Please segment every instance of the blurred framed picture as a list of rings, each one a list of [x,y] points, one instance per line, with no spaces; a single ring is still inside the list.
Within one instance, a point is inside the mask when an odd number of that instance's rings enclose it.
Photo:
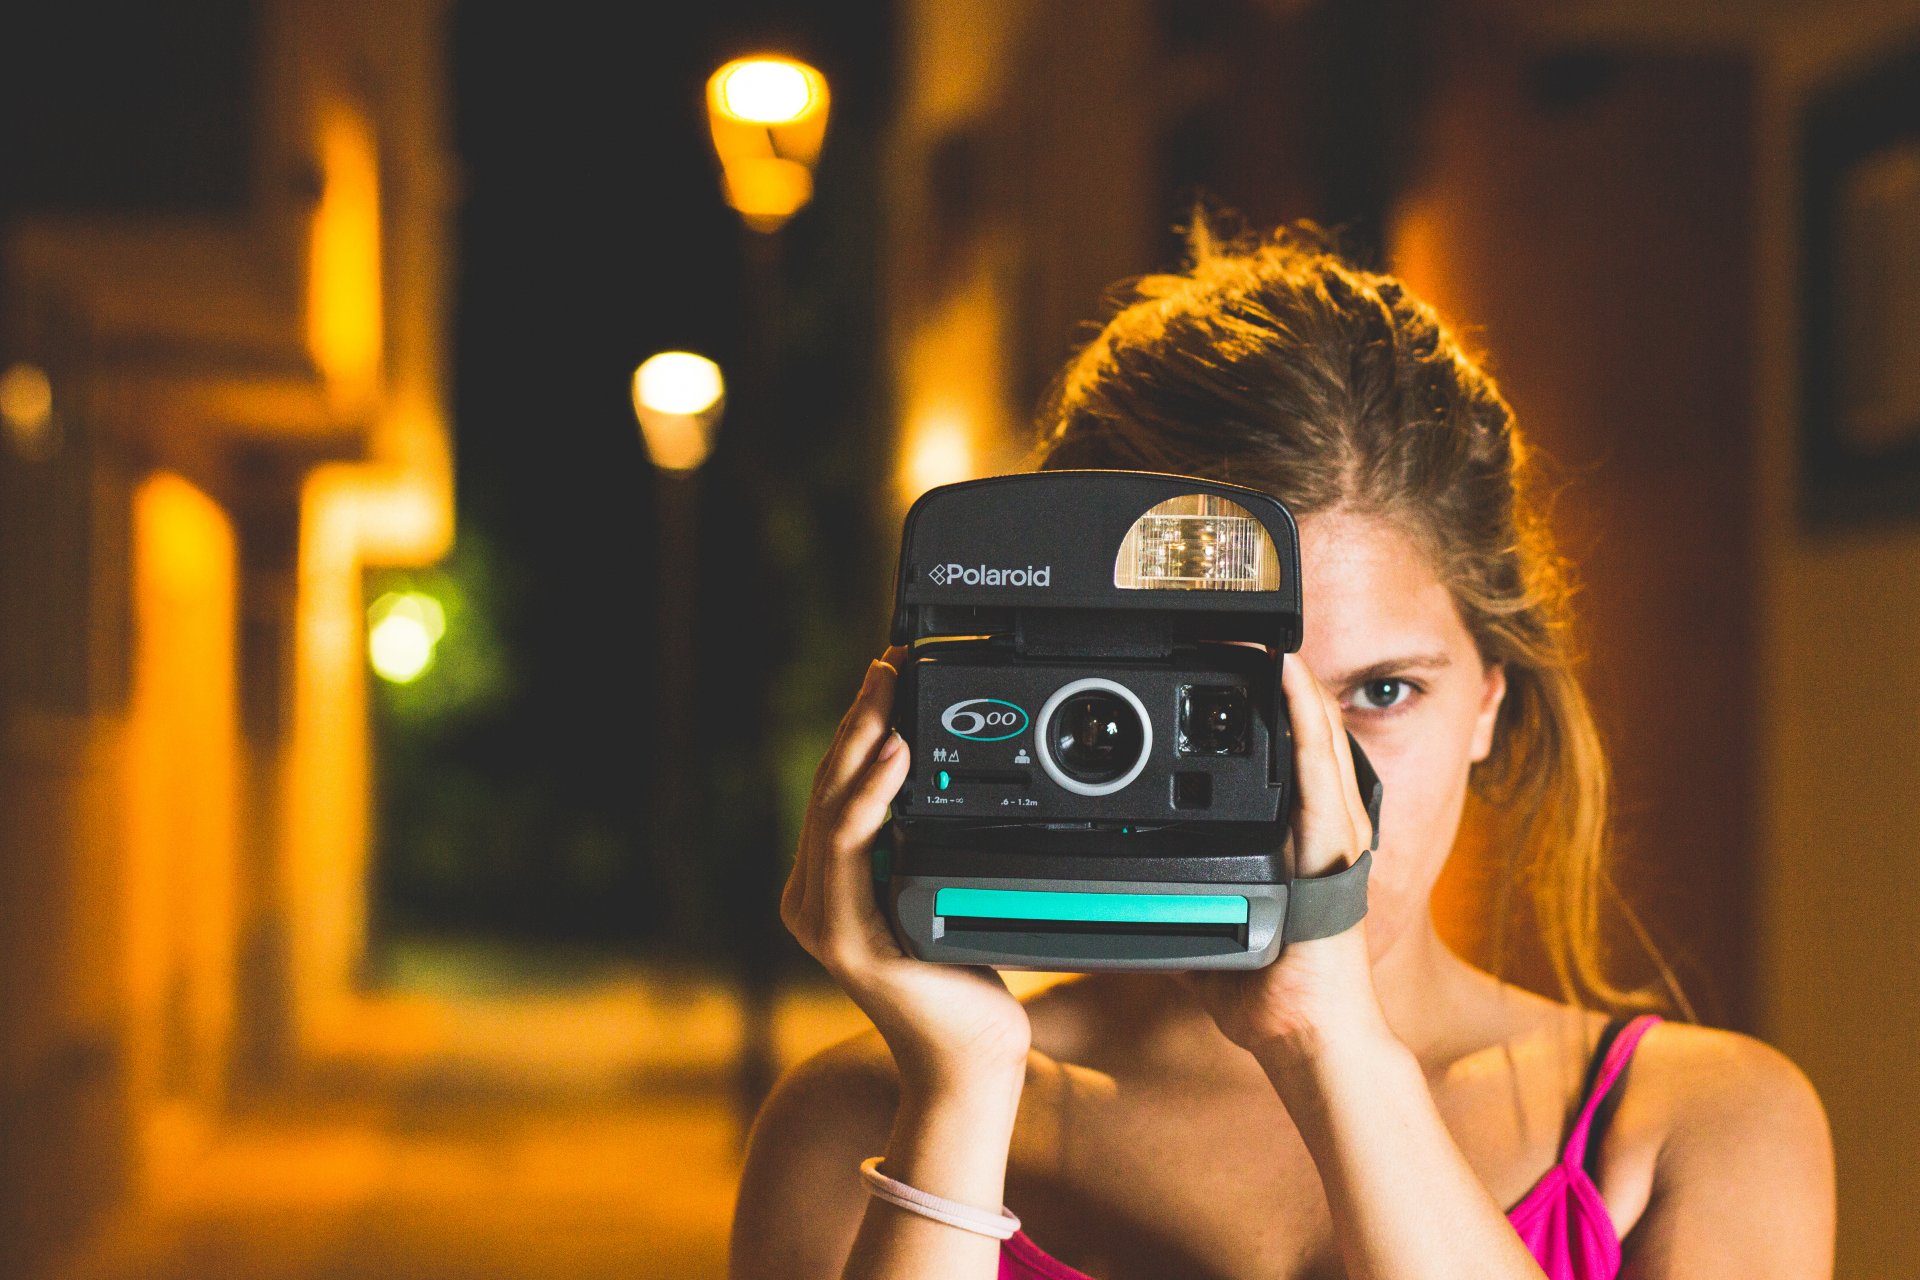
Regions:
[[[1814,529],[1920,520],[1920,47],[1887,58],[1827,90],[1809,104],[1803,123],[1801,165],[1803,188],[1802,255],[1803,375],[1801,505],[1803,519]]]

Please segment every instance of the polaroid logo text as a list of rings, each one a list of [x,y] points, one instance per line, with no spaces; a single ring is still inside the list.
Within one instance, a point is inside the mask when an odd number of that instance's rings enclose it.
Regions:
[[[1023,568],[992,568],[985,566],[968,567],[957,563],[933,566],[928,575],[938,585],[998,586],[1050,588],[1050,565],[1037,567],[1030,565]]]

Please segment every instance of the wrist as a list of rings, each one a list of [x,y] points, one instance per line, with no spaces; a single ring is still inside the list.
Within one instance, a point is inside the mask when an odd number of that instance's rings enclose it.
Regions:
[[[1418,1074],[1418,1063],[1381,1017],[1356,1014],[1302,1023],[1253,1047],[1252,1053],[1291,1110],[1292,1102],[1310,1095],[1324,1095],[1336,1086],[1409,1066]]]
[[[1241,1044],[1260,1058],[1301,1059],[1364,1044],[1371,1038],[1391,1035],[1374,986],[1365,921],[1334,936],[1287,943],[1274,965],[1279,976],[1270,984],[1274,995],[1254,1003],[1244,1012]]]
[[[927,1113],[962,1113],[982,1118],[1005,1117],[1010,1121],[1017,1109],[1026,1079],[1026,1060],[1024,1054],[1017,1060],[997,1058],[981,1061],[943,1062],[912,1061],[899,1063],[902,1112]]]
[[[1004,1180],[1025,1075],[982,1074],[933,1081],[903,1080],[900,1103],[886,1149],[882,1172],[930,1194],[989,1210],[1002,1204]]]
[[[1020,1035],[981,1036],[962,1048],[948,1043],[930,1044],[922,1037],[884,1035],[898,1070],[904,1091],[925,1099],[951,1094],[984,1097],[1011,1092],[1016,1099],[1025,1078],[1031,1040],[1023,1026]]]

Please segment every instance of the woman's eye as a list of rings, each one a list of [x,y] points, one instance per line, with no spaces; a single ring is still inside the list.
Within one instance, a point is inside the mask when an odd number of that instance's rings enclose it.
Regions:
[[[1361,708],[1369,710],[1386,710],[1401,704],[1414,692],[1412,685],[1405,680],[1394,678],[1383,678],[1365,682],[1356,690],[1355,701]]]

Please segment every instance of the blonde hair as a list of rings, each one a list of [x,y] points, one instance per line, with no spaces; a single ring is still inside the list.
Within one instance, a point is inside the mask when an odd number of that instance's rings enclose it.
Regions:
[[[1564,999],[1621,1010],[1667,1007],[1692,1015],[1677,982],[1608,875],[1610,771],[1592,712],[1575,672],[1569,567],[1556,552],[1534,492],[1534,470],[1510,409],[1493,382],[1434,311],[1391,276],[1362,270],[1336,255],[1312,226],[1280,229],[1263,238],[1222,240],[1197,213],[1188,233],[1188,269],[1122,282],[1111,295],[1117,312],[1057,376],[1042,407],[1042,468],[1113,467],[1197,475],[1262,488],[1303,516],[1338,508],[1389,518],[1428,551],[1484,661],[1504,664],[1507,685],[1490,756],[1472,768],[1474,793],[1513,822],[1495,929],[1495,969],[1506,975],[1505,927],[1515,886],[1528,889],[1541,942]],[[1603,948],[1603,907],[1612,902],[1661,976],[1666,994],[1616,984]]]

